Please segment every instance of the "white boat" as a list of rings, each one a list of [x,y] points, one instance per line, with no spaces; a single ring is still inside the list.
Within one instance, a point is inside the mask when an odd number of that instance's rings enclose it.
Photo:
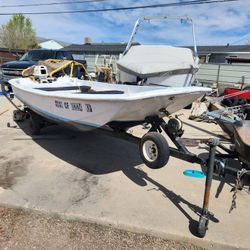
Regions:
[[[15,96],[31,110],[43,117],[62,123],[66,123],[84,130],[90,130],[96,128],[100,128],[104,126],[129,128],[134,124],[141,124],[148,117],[156,116],[161,117],[165,116],[177,111],[190,104],[195,100],[211,90],[209,88],[195,87],[171,87],[169,88],[157,86],[135,86],[116,84],[111,84],[82,80],[66,77],[62,77],[51,83],[40,83],[32,81],[30,78],[22,78],[9,80]]]
[[[198,70],[199,66],[198,65],[199,59],[197,55],[197,51],[195,38],[194,25],[192,19],[188,17],[177,17],[164,16],[160,17],[144,17],[137,20],[127,46],[121,58],[116,62],[119,70],[119,81],[126,84],[159,85],[177,87],[189,86],[193,83],[195,74]],[[193,52],[191,49],[164,45],[132,45],[138,29],[142,22],[148,22],[152,20],[161,20],[163,19],[175,19],[190,23],[192,26],[194,47]]]

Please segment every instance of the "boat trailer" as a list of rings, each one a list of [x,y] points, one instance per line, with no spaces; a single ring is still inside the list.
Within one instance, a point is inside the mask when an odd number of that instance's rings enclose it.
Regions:
[[[237,148],[233,150],[229,149],[223,145],[222,141],[218,138],[203,139],[199,139],[198,142],[207,144],[209,147],[209,155],[207,161],[190,152],[186,147],[184,141],[181,137],[183,133],[182,124],[178,117],[170,118],[167,124],[162,118],[156,117],[148,117],[145,121],[147,125],[150,123],[151,127],[148,132],[139,140],[141,158],[146,165],[151,168],[160,168],[167,164],[170,155],[171,156],[192,163],[197,163],[206,168],[206,177],[202,211],[200,215],[197,231],[198,236],[202,238],[205,237],[208,228],[209,220],[213,215],[209,210],[209,204],[213,175],[216,174],[220,177],[224,178],[227,174],[235,177],[235,186],[233,189],[233,195],[232,204],[229,211],[230,213],[236,206],[236,197],[238,189],[242,189],[246,185],[250,186],[250,163],[245,160],[249,158],[248,151],[238,151]],[[231,167],[227,162],[228,159],[237,159],[242,167],[242,168]],[[164,131],[174,144],[177,148],[169,147],[166,140],[161,134]],[[156,152],[163,154],[157,157],[163,157],[164,159],[158,161],[158,165],[151,164],[154,160]],[[216,153],[218,147],[226,153]],[[147,147],[148,142],[151,145]],[[195,140],[189,139],[190,142]],[[164,147],[164,151],[160,149]]]
[[[236,208],[236,198],[237,190],[250,183],[250,169],[249,165],[242,161],[243,155],[238,152],[229,149],[224,146],[218,138],[204,139],[199,139],[199,143],[206,143],[209,147],[209,156],[207,160],[203,159],[189,151],[186,147],[184,141],[181,137],[184,132],[181,122],[178,117],[170,117],[168,114],[169,120],[167,123],[162,117],[155,116],[147,117],[144,121],[122,122],[112,122],[104,128],[98,130],[102,133],[106,134],[110,136],[126,140],[135,143],[139,146],[139,151],[144,164],[153,169],[157,169],[166,165],[170,156],[181,159],[188,162],[197,163],[206,168],[206,176],[202,211],[200,215],[197,231],[198,236],[202,238],[205,237],[208,228],[209,220],[213,215],[209,210],[209,202],[210,198],[213,175],[216,174],[221,177],[228,175],[233,175],[236,179],[233,196],[232,205],[229,212],[231,212],[233,208]],[[47,126],[49,124],[56,124],[52,121],[48,121],[28,108],[27,107],[23,109],[18,108],[12,100],[13,94],[9,96],[5,92],[5,97],[18,109],[13,111],[13,120],[19,122],[29,118],[30,122],[30,128],[32,129],[33,135],[40,133],[40,129]],[[128,129],[137,125],[142,125],[146,128],[149,128],[148,132],[141,138],[135,136],[127,132]],[[228,158],[237,159],[243,167],[241,169],[229,166],[225,163]],[[165,132],[166,134],[175,145],[175,148],[169,146],[162,132]],[[225,151],[225,154],[221,154],[216,153],[217,147]],[[166,114],[166,110],[162,112]],[[191,141],[194,139],[188,139]]]

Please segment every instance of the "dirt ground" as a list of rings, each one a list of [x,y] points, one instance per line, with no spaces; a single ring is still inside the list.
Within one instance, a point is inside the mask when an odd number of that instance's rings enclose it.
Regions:
[[[0,249],[18,249],[22,250],[29,249],[145,249],[158,249],[203,249],[187,243],[170,241],[159,238],[146,235],[133,233],[120,230],[105,226],[83,222],[69,221],[43,214],[33,213],[26,210],[0,207]]]

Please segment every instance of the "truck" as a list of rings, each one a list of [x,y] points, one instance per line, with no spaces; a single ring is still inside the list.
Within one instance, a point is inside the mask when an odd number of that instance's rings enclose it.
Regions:
[[[72,55],[71,52],[64,50],[59,50],[39,49],[35,49],[27,52],[19,59],[20,60],[7,62],[0,66],[0,83],[5,86],[6,91],[11,91],[10,86],[8,83],[9,80],[14,78],[21,77],[22,77],[22,71],[27,68],[36,64],[38,61],[42,60],[53,59],[74,60]]]

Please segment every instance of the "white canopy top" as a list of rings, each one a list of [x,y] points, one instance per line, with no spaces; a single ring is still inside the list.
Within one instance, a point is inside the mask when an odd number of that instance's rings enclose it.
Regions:
[[[122,58],[118,60],[117,64],[119,69],[125,71],[133,73],[137,75],[144,76],[148,76],[153,74],[157,74],[177,70],[186,70],[197,67],[194,58],[192,50],[185,48],[181,48],[164,45],[140,45],[136,46],[132,46],[126,54]]]

